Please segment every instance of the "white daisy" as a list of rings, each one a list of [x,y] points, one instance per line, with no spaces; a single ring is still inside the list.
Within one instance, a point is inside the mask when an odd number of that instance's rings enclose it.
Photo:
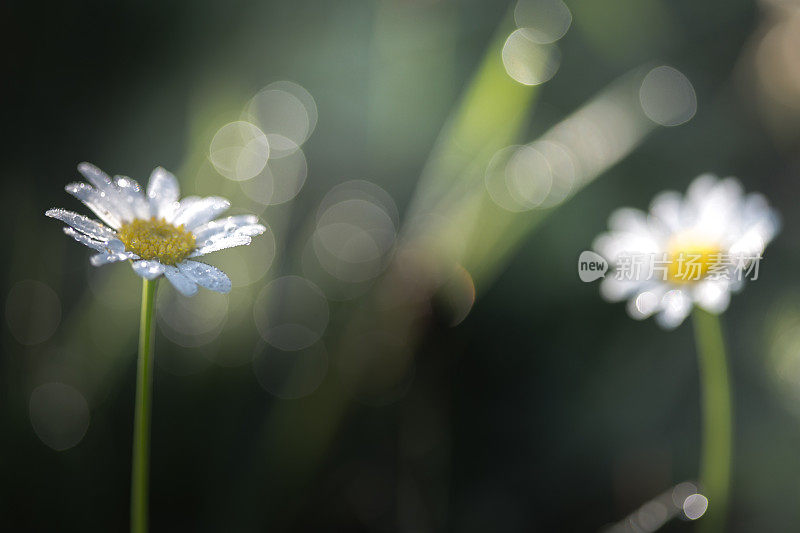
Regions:
[[[80,163],[78,170],[90,183],[71,183],[64,189],[81,201],[99,217],[105,224],[73,212],[57,208],[48,210],[45,215],[68,223],[63,232],[99,253],[91,257],[91,263],[96,266],[127,260],[131,261],[133,269],[139,276],[151,280],[164,275],[178,291],[187,296],[194,295],[200,286],[222,293],[230,292],[231,282],[225,273],[212,266],[192,259],[221,249],[250,244],[252,237],[263,233],[266,229],[254,215],[239,215],[213,220],[231,206],[225,198],[189,196],[179,201],[179,185],[174,175],[159,166],[151,173],[146,194],[135,180],[122,176],[111,177],[90,163]]]
[[[656,321],[665,328],[677,328],[695,305],[718,315],[728,307],[731,292],[743,286],[741,271],[747,266],[752,274],[753,263],[759,261],[765,247],[779,230],[779,218],[762,195],[755,193],[745,195],[739,182],[735,178],[717,179],[715,175],[705,174],[695,179],[684,196],[672,191],[663,192],[652,200],[649,214],[628,207],[614,211],[609,220],[609,232],[599,235],[592,247],[617,268],[617,272],[606,276],[600,286],[601,294],[609,301],[629,299],[627,309],[632,318],[643,319],[656,314]],[[645,268],[637,275],[619,275],[620,264],[631,264],[630,258],[650,257],[651,276],[646,275]],[[654,272],[653,264],[658,265],[658,273]]]

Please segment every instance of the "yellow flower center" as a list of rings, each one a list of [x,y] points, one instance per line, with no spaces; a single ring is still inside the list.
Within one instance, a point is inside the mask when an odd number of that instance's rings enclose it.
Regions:
[[[158,219],[154,217],[148,220],[137,219],[123,225],[117,230],[118,237],[125,245],[127,250],[134,252],[143,259],[156,260],[167,265],[175,265],[187,257],[195,249],[195,236],[182,225],[177,227],[167,222],[164,218]]]
[[[687,283],[699,281],[707,277],[712,269],[722,262],[721,248],[717,243],[689,233],[675,235],[667,244],[667,254],[669,262],[667,276],[670,281],[678,283]]]

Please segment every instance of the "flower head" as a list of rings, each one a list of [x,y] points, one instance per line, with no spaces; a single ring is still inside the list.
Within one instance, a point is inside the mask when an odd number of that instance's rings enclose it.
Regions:
[[[73,183],[66,186],[66,190],[85,204],[103,223],[73,212],[56,208],[47,211],[45,215],[68,223],[63,232],[99,253],[91,257],[91,263],[96,266],[128,260],[137,274],[147,279],[154,279],[163,275],[184,295],[190,296],[196,293],[199,285],[218,292],[228,293],[232,284],[226,274],[212,266],[192,259],[218,250],[249,244],[252,237],[263,233],[266,229],[254,215],[241,215],[213,220],[229,208],[230,204],[225,198],[189,196],[179,201],[179,186],[175,177],[159,166],[151,174],[145,195],[137,181],[119,175],[113,179],[96,167],[88,163],[81,163],[77,169],[90,183]]]
[[[685,318],[695,304],[712,313],[721,313],[728,307],[731,292],[741,289],[747,271],[751,279],[766,245],[779,230],[779,218],[762,195],[755,193],[745,195],[739,182],[732,178],[720,180],[707,173],[695,179],[684,196],[670,190],[654,197],[648,214],[630,207],[614,211],[609,220],[609,232],[599,235],[593,244],[594,249],[616,267],[614,275],[606,276],[600,287],[602,296],[611,301],[628,300],[627,311],[633,318],[643,319],[656,314],[656,321],[665,328],[676,328]]]

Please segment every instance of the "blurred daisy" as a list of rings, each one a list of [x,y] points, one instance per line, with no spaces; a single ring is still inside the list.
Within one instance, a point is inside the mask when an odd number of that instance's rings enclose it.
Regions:
[[[593,244],[594,249],[616,267],[615,272],[606,276],[600,287],[602,296],[610,301],[628,300],[627,310],[631,317],[640,320],[656,314],[656,321],[665,328],[673,328],[682,323],[694,305],[715,314],[723,312],[729,304],[730,293],[741,288],[747,272],[755,280],[759,261],[765,247],[779,229],[779,218],[762,195],[755,193],[745,195],[739,182],[731,177],[721,180],[712,175],[704,174],[695,179],[684,196],[672,191],[663,192],[652,200],[649,214],[630,208],[618,209],[609,219],[609,232],[600,235]]]
[[[138,275],[151,281],[163,274],[178,291],[187,296],[194,295],[200,286],[225,294],[231,290],[231,282],[225,273],[212,266],[193,259],[221,249],[250,244],[252,237],[263,233],[266,229],[254,215],[231,216],[213,220],[231,206],[227,199],[216,197],[187,197],[179,201],[179,186],[175,176],[159,166],[152,172],[145,195],[137,181],[119,175],[112,179],[96,167],[88,163],[81,163],[77,169],[90,183],[73,183],[66,186],[66,190],[85,204],[103,223],[73,212],[56,208],[47,211],[46,215],[67,223],[64,232],[79,242],[99,252],[91,258],[91,263],[96,266],[128,260]]]

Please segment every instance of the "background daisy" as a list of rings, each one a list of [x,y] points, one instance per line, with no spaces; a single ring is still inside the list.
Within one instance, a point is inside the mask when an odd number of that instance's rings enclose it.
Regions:
[[[751,261],[759,261],[766,246],[778,231],[780,218],[759,193],[744,194],[741,184],[733,178],[719,179],[709,173],[694,179],[684,196],[671,190],[654,197],[648,214],[632,208],[622,208],[614,212],[609,219],[609,231],[597,237],[592,247],[613,265],[618,265],[624,257],[626,261],[641,261],[636,272],[609,272],[601,284],[601,294],[610,301],[628,300],[627,310],[631,317],[640,320],[656,314],[656,321],[665,328],[674,328],[684,321],[694,304],[712,313],[722,313],[728,306],[731,292],[741,289]],[[652,272],[652,261],[663,263],[663,270]]]

